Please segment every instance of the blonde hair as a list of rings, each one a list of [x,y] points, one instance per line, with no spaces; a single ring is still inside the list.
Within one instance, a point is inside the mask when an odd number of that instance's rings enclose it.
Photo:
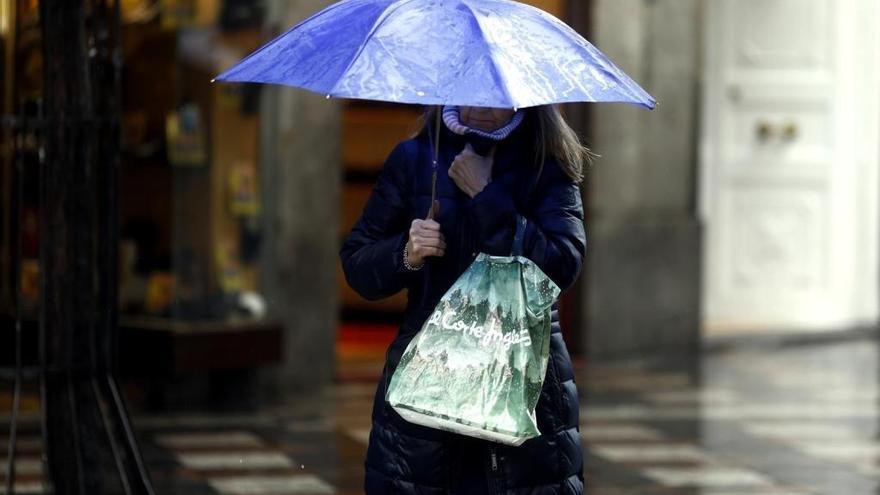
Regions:
[[[576,132],[569,126],[556,105],[542,105],[519,110],[525,112],[525,117],[521,126],[530,126],[535,137],[533,145],[535,153],[534,161],[540,173],[548,156],[554,158],[572,182],[581,183],[584,179],[584,167],[592,164],[597,155],[586,146],[582,144]],[[429,125],[433,125],[440,107],[430,105],[420,119],[419,130],[414,133],[413,137],[421,135],[429,131]]]

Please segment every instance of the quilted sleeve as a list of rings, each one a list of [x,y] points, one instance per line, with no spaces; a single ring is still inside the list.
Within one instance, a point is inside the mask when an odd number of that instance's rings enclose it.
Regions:
[[[407,206],[407,199],[410,192],[407,187],[411,160],[414,156],[414,151],[410,150],[410,142],[405,141],[397,145],[386,160],[361,216],[343,241],[339,253],[346,280],[357,293],[369,300],[378,300],[395,294],[404,288],[410,279],[421,273],[408,270],[403,263],[402,252],[407,241],[409,228]]]

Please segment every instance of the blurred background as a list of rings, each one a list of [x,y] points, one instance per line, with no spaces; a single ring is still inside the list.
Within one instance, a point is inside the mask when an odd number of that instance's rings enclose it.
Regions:
[[[407,298],[404,292],[377,303],[363,300],[346,284],[337,255],[341,241],[358,218],[390,149],[417,130],[422,107],[326,98],[288,87],[211,83],[210,79],[259,46],[330,2],[321,0],[135,0],[70,2],[76,15],[53,25],[47,17],[65,1],[0,0],[2,139],[0,150],[0,412],[0,493],[360,493],[372,394]],[[531,3],[561,18],[590,40],[659,101],[653,113],[621,105],[565,105],[565,116],[599,158],[582,183],[588,240],[587,260],[579,281],[559,302],[564,335],[578,369],[588,494],[869,494],[880,487],[880,364],[877,325],[880,314],[880,29],[880,4],[873,0],[538,0]],[[51,432],[89,415],[84,397],[51,385],[45,364],[56,350],[76,364],[80,340],[94,337],[116,356],[99,369],[114,376],[110,389],[94,393],[96,430],[85,429],[66,444]],[[98,151],[65,167],[45,145],[51,141],[64,114]],[[111,247],[88,258],[105,274],[94,287],[116,287],[90,299],[91,282],[76,278],[74,249],[63,240]],[[64,182],[98,206],[55,215],[67,199],[51,194]],[[78,75],[92,95],[80,118],[57,110],[76,99]],[[65,470],[89,465],[106,443],[108,470],[89,475]],[[82,293],[71,303],[46,288],[65,281]],[[48,415],[56,391],[70,407]],[[85,162],[98,176],[77,175],[75,165]],[[105,219],[79,225],[80,213]],[[106,330],[91,335],[88,321]]]

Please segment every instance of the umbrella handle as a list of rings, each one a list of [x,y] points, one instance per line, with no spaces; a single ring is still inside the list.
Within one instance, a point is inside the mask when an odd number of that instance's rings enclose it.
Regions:
[[[431,200],[427,219],[434,219],[437,212],[435,211],[436,191],[436,185],[438,165],[439,155],[440,130],[441,118],[441,108],[438,107],[436,111],[436,115],[433,146],[434,150],[432,166],[433,168],[432,175]]]
[[[438,212],[436,206],[438,205],[438,201],[436,199],[436,181],[437,173],[436,168],[432,173],[432,188],[431,201],[426,219],[433,220],[436,216]]]

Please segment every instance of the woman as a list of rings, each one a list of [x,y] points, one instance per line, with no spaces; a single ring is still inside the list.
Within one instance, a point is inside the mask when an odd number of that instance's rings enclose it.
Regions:
[[[347,281],[361,296],[374,301],[408,289],[408,300],[403,323],[388,350],[386,363],[374,400],[366,467],[365,491],[369,495],[410,494],[578,494],[583,492],[582,455],[578,425],[578,399],[570,358],[562,338],[556,303],[552,307],[550,359],[536,414],[540,435],[515,448],[407,423],[384,401],[385,389],[406,347],[443,295],[480,252],[509,256],[518,212],[528,219],[523,240],[523,254],[534,262],[564,291],[572,286],[582,266],[586,243],[579,183],[583,180],[582,167],[591,157],[553,105],[516,110],[473,107],[443,107],[436,191],[438,200],[431,204],[435,108],[428,111],[423,129],[416,136],[397,145],[388,158],[362,214],[341,247],[340,255]]]

